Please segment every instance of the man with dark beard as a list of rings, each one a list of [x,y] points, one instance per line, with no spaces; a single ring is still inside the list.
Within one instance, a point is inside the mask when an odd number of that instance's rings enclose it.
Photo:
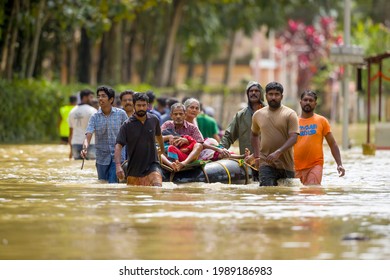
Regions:
[[[227,149],[229,149],[232,144],[237,140],[239,141],[239,154],[245,154],[246,148],[248,148],[252,154],[253,150],[252,145],[250,139],[250,133],[252,122],[252,117],[254,113],[259,109],[265,107],[264,100],[264,91],[262,87],[257,81],[251,81],[247,84],[245,92],[248,100],[248,106],[237,112],[231,122],[225,130],[225,132],[219,143]]]
[[[283,97],[283,86],[277,82],[272,82],[266,85],[266,98],[269,105],[255,112],[252,118],[251,137],[251,141],[253,148],[254,157],[256,161],[256,165],[259,169],[260,177],[259,175],[260,186],[278,186],[277,179],[294,178],[295,176],[294,170],[293,145],[296,143],[299,132],[298,117],[295,111],[281,104]]]
[[[245,93],[247,97],[248,101],[248,106],[244,108],[237,112],[230,123],[225,130],[224,134],[221,139],[220,143],[224,148],[229,149],[233,143],[237,140],[239,141],[239,154],[243,155],[249,153],[249,154],[253,153],[253,149],[250,136],[251,132],[252,118],[253,114],[258,110],[266,106],[264,102],[264,90],[258,82],[254,81],[249,81],[246,87]],[[258,179],[258,172],[253,169],[253,178],[256,182]]]
[[[339,148],[332,134],[330,125],[327,119],[320,115],[314,113],[317,103],[317,95],[314,91],[306,90],[301,95],[300,103],[302,111],[299,121],[300,131],[300,135],[294,148],[294,160],[296,173],[296,177],[299,178],[304,185],[320,185],[322,180],[323,165],[324,161],[323,148],[323,139],[325,138],[330,148],[332,154],[337,164],[337,170],[340,177],[345,175],[345,170],[342,164],[340,152]]]
[[[161,151],[159,152],[164,153],[164,145],[158,118],[152,114],[147,113],[148,104],[149,100],[147,95],[143,93],[135,93],[133,96],[133,101],[135,112],[121,127],[116,140],[115,151],[116,174],[121,181],[125,178],[125,174],[121,164],[121,150],[126,144],[128,165],[127,172],[127,185],[158,186],[162,186],[162,176],[161,168],[158,157],[158,152],[156,148],[156,138]]]

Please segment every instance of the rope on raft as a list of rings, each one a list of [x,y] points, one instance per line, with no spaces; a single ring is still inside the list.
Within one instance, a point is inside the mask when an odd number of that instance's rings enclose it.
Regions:
[[[200,167],[202,171],[205,176],[207,183],[211,183],[208,175],[205,169],[205,165],[210,162],[214,162],[220,165],[225,171],[228,177],[228,184],[231,184],[231,174],[228,168],[222,163],[218,161],[209,161],[197,160],[185,166],[184,168],[177,172],[175,170],[161,162],[160,163],[162,168],[169,172],[170,172],[169,181],[172,182],[176,173],[183,171],[192,169],[196,167]],[[248,168],[251,168],[253,170],[258,171],[258,168],[246,162],[242,159],[228,159],[234,161],[238,163],[240,167],[244,167],[245,169],[245,173],[246,183],[250,182],[249,181],[249,175]]]

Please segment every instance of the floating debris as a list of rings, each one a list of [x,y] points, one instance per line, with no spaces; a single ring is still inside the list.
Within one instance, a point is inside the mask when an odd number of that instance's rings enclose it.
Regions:
[[[342,240],[347,241],[352,241],[350,240],[359,241],[365,241],[370,240],[370,238],[361,233],[356,233],[356,232],[354,233],[350,233],[344,236]]]

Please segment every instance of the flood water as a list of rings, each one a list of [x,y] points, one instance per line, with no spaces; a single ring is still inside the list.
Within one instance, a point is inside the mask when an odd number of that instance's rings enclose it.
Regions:
[[[289,259],[352,259],[390,259],[390,151],[377,151],[375,156],[363,156],[360,147],[342,153],[347,176],[339,178],[330,152],[326,149],[323,187],[304,187],[296,181],[290,182],[284,186],[260,188],[257,183],[247,185],[197,184],[176,185],[172,183],[164,183],[162,188],[127,186],[123,184],[102,184],[97,181],[94,161],[86,161],[82,171],[80,161],[68,160],[68,147],[64,145],[0,145],[0,259],[73,259],[77,260],[134,259],[152,260],[157,259],[221,260],[226,259],[270,259],[274,260]]]

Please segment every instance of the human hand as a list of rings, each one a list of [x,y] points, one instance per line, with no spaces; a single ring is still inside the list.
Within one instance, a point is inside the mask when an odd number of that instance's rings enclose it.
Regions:
[[[281,154],[282,154],[280,150],[276,150],[276,151],[268,155],[265,160],[268,164],[272,164],[273,163],[277,160],[278,160]]]
[[[87,148],[83,148],[80,153],[80,155],[84,160],[86,158],[87,152]]]
[[[223,148],[222,148],[218,151],[222,156],[222,158],[230,158],[231,154],[230,153],[227,149]]]
[[[343,177],[345,174],[345,170],[343,166],[342,165],[338,165],[337,168],[338,174],[339,172],[339,177]]]
[[[169,145],[174,145],[175,137],[172,135],[170,135],[169,138],[168,143],[169,141]]]
[[[188,139],[181,137],[178,138],[174,140],[174,145],[179,147],[183,145],[188,145],[189,143]]]
[[[245,155],[244,161],[250,165],[254,165],[255,163],[255,159],[253,155],[254,154],[246,156]]]
[[[116,167],[116,174],[119,180],[124,180],[125,176],[124,171],[121,165],[119,164],[117,164]]]

